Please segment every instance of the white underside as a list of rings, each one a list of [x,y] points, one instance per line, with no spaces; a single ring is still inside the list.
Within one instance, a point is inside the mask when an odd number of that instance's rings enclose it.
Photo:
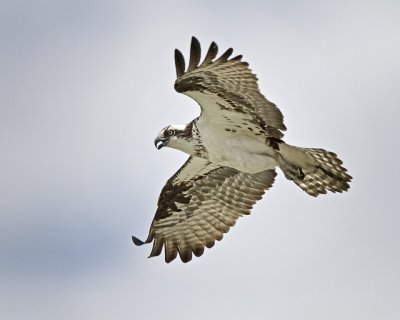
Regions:
[[[229,103],[218,97],[209,93],[205,94],[195,91],[186,94],[197,100],[200,105],[207,106],[203,111],[197,123],[197,127],[200,134],[202,143],[208,152],[208,160],[216,164],[234,168],[242,172],[251,173],[255,173],[275,168],[277,166],[276,157],[276,151],[267,145],[265,139],[265,135],[257,135],[253,134],[258,130],[251,122],[253,119],[251,115],[232,111],[220,110],[221,106],[225,106],[227,110],[232,108]],[[253,127],[253,132],[246,127]]]
[[[277,165],[275,158],[276,152],[263,141],[250,136],[233,134],[232,133],[220,134],[222,133],[216,134],[208,133],[212,136],[207,136],[203,131],[202,140],[208,152],[208,160],[219,165],[231,167],[243,172],[250,173],[254,173],[275,168]],[[221,137],[223,139],[218,139],[217,137]]]

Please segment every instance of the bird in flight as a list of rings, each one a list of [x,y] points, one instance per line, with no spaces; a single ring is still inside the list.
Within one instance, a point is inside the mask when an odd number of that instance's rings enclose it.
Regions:
[[[347,191],[352,178],[334,153],[318,148],[305,148],[289,145],[282,140],[286,128],[283,121],[283,115],[276,105],[265,98],[260,92],[255,75],[240,55],[231,58],[234,49],[229,49],[217,58],[218,50],[216,43],[212,42],[201,64],[201,50],[199,41],[192,36],[189,65],[186,70],[184,57],[179,50],[175,49],[175,61],[177,78],[174,86],[175,90],[192,98],[200,105],[201,115],[185,125],[169,125],[162,129],[153,142],[158,149],[168,147],[180,150],[188,154],[189,158],[177,172],[167,181],[160,194],[155,215],[147,238],[144,242],[133,236],[134,244],[141,245],[153,242],[150,257],[161,255],[163,247],[167,264],[179,256],[183,262],[191,261],[193,253],[197,257],[203,254],[205,247],[210,248],[227,233],[239,217],[250,214],[252,207],[273,184],[276,174],[276,168],[280,169],[288,180],[292,181],[308,194],[315,197],[328,191],[333,192]]]

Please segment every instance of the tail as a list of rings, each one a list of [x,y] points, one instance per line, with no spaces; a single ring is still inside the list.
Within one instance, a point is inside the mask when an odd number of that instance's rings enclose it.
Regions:
[[[327,193],[327,191],[336,192],[341,192],[346,191],[350,188],[349,183],[352,178],[347,172],[345,168],[341,166],[343,162],[339,159],[335,153],[327,151],[323,149],[315,148],[301,148],[288,145],[282,142],[279,146],[280,161],[279,162],[281,169],[289,180],[293,180],[299,187],[312,196],[316,196]]]

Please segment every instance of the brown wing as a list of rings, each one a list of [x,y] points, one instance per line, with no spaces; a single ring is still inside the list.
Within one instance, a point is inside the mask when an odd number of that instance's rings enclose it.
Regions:
[[[161,255],[163,246],[165,251],[165,259],[167,263],[175,259],[178,253],[183,263],[192,260],[192,253],[196,256],[202,256],[205,247],[211,248],[217,240],[221,240],[223,236],[235,223],[240,216],[250,214],[252,207],[272,185],[276,174],[275,170],[269,170],[254,174],[247,174],[228,167],[223,167],[215,165],[202,158],[190,157],[177,173],[167,181],[159,197],[158,208],[151,226],[147,240],[143,242],[132,236],[134,244],[139,245],[154,242],[150,257]]]
[[[257,77],[248,67],[248,63],[241,61],[242,55],[229,59],[233,51],[231,47],[217,59],[218,48],[216,44],[212,42],[203,62],[199,65],[201,54],[200,44],[196,38],[192,37],[189,66],[185,72],[185,59],[179,50],[175,49],[175,59],[177,78],[174,86],[176,91],[190,96],[200,104],[202,111],[200,118],[206,118],[206,121],[225,121],[227,125],[234,125],[245,128],[251,127],[255,133],[263,133],[271,137],[280,138],[284,137],[282,131],[286,130],[283,120],[283,115],[276,105],[266,99],[260,92],[257,82]]]

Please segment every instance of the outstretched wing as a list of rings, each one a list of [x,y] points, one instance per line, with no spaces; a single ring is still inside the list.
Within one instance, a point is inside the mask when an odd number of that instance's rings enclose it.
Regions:
[[[149,257],[161,255],[163,246],[165,251],[165,259],[167,263],[175,259],[178,253],[183,263],[192,260],[192,253],[196,256],[202,256],[205,247],[211,248],[217,240],[221,240],[223,236],[235,223],[240,216],[249,214],[252,207],[272,185],[276,174],[275,170],[269,170],[254,174],[243,173],[231,168],[215,165],[202,158],[190,157],[177,173],[168,180],[159,197],[158,208],[151,226],[147,240],[143,242],[132,236],[134,244],[139,245],[153,242],[153,247]]]
[[[184,57],[178,49],[175,50],[175,59],[177,78],[174,86],[176,91],[191,97],[199,103],[202,113],[199,120],[203,119],[208,123],[212,121],[226,124],[225,128],[231,126],[238,130],[242,129],[258,134],[264,134],[276,138],[282,138],[286,128],[283,122],[283,115],[276,105],[266,99],[260,92],[257,82],[257,77],[248,67],[248,63],[241,61],[241,55],[229,59],[234,49],[230,48],[217,59],[218,48],[216,44],[212,42],[204,60],[200,65],[201,51],[199,42],[196,38],[192,37],[189,66],[186,71]]]

